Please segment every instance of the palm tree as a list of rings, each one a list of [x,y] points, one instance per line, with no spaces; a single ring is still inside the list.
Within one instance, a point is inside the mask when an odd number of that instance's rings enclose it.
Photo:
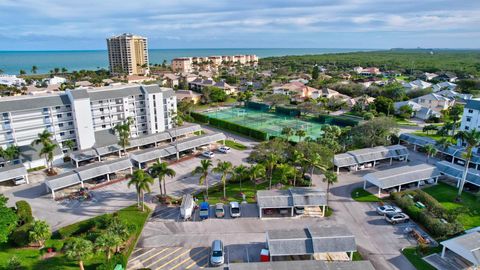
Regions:
[[[240,192],[243,192],[242,187],[242,181],[244,177],[248,174],[248,168],[243,165],[238,165],[240,166],[236,166],[233,171],[234,177],[239,180],[240,186]]]
[[[328,168],[326,167],[320,154],[316,153],[315,153],[310,157],[305,159],[305,162],[308,167],[310,167],[310,174],[311,178],[310,183],[310,187],[312,184],[313,178],[313,174],[315,169],[318,169],[322,171],[327,171]]]
[[[34,74],[36,74],[38,69],[39,68],[35,65],[33,65],[31,69],[31,72]]]
[[[268,171],[269,181],[269,189],[273,188],[272,187],[272,184],[273,170],[278,162],[279,161],[279,157],[275,154],[273,153],[269,153],[266,158],[264,162]]]
[[[328,206],[329,192],[330,186],[333,185],[338,182],[338,180],[337,176],[334,172],[330,171],[325,171],[324,176],[323,182],[326,182],[327,184],[327,199],[326,201]]]
[[[171,177],[175,177],[176,173],[173,169],[169,168],[168,167],[168,163],[164,162],[160,162],[158,161],[152,165],[151,168],[152,177],[156,177],[159,181],[159,185],[160,193],[162,196],[166,196],[167,194],[165,179],[166,176]],[[162,181],[163,183],[163,190],[162,187]]]
[[[470,131],[460,131],[456,134],[454,136],[455,139],[460,140],[464,143],[466,143],[466,151],[463,156],[465,160],[465,166],[461,181],[460,181],[458,193],[456,200],[460,200],[463,189],[466,179],[468,171],[470,161],[472,156],[473,148],[479,147],[480,143],[480,132],[475,129],[474,129]]]
[[[45,158],[48,169],[49,174],[53,173],[53,165],[54,151],[57,147],[57,145],[52,143],[48,143],[44,145],[43,146],[40,150],[39,155],[42,156],[42,154]]]
[[[115,218],[110,222],[108,226],[107,233],[111,233],[114,235],[118,236],[121,240],[121,242],[116,242],[115,247],[116,252],[119,252],[121,244],[129,239],[133,229],[134,229],[125,222],[121,220],[117,217],[113,217]]]
[[[424,149],[427,155],[426,160],[427,165],[429,162],[429,157],[433,157],[438,151],[435,146],[432,145],[432,144],[428,144],[424,146]]]
[[[301,130],[297,130],[295,133],[295,135],[299,137],[299,142],[301,141],[302,137],[305,137],[306,135],[306,134],[305,130],[299,129]]]
[[[20,69],[19,72],[20,75],[25,75],[26,73],[26,71],[22,69]]]
[[[10,145],[6,149],[2,149],[0,146],[0,157],[3,157],[8,163],[9,161],[11,162],[16,159],[17,159],[20,153],[19,147],[15,145]]]
[[[154,179],[144,171],[139,169],[138,169],[133,172],[133,173],[131,178],[127,185],[129,186],[134,185],[136,189],[137,195],[137,205],[139,208],[140,200],[142,201],[142,212],[144,212],[144,193],[147,192],[151,192],[150,184],[151,185],[152,185],[154,181]]]
[[[290,137],[294,135],[294,130],[292,128],[288,127],[284,127],[281,132],[282,135],[286,136],[288,141],[290,140]]]
[[[51,143],[51,141],[52,133],[51,133],[46,129],[41,133],[37,134],[37,136],[38,138],[34,140],[31,144],[32,146],[40,144],[44,144]]]
[[[212,169],[212,172],[221,174],[221,180],[223,184],[223,187],[224,199],[226,199],[226,188],[227,176],[233,172],[233,166],[231,162],[225,161],[220,161],[220,159],[216,167]]]
[[[200,185],[205,184],[206,188],[206,199],[208,202],[208,190],[209,186],[208,183],[208,179],[207,177],[209,173],[209,168],[213,166],[212,161],[210,160],[201,160],[201,165],[196,167],[193,172],[193,174],[200,174],[199,183]]]
[[[29,240],[32,242],[37,243],[39,244],[41,248],[43,248],[45,241],[50,238],[52,233],[51,232],[50,227],[46,221],[39,220],[35,220],[32,224],[31,228],[29,232]]]
[[[62,66],[61,71],[63,74],[67,73],[68,69],[67,71],[67,68],[63,67]]]
[[[93,251],[93,245],[91,241],[81,238],[74,237],[76,238],[71,238],[66,244],[64,248],[65,254],[69,259],[73,259],[77,260],[80,268],[80,270],[84,270],[84,268],[83,261],[91,256]]]
[[[286,163],[285,164],[281,164],[277,166],[276,171],[278,174],[282,183],[288,183],[289,180],[291,176],[296,174],[296,169],[290,165]]]
[[[111,256],[112,249],[115,247],[120,246],[123,242],[123,240],[117,235],[112,232],[108,231],[107,233],[104,233],[99,236],[95,241],[95,246],[97,250],[102,251],[106,254],[107,260],[110,260]]]
[[[442,137],[441,139],[437,141],[436,146],[440,147],[443,150],[445,150],[452,145],[452,140],[448,137]]]
[[[250,180],[254,183],[255,189],[256,192],[257,190],[257,183],[256,181],[258,177],[261,177],[265,175],[266,171],[265,166],[261,164],[258,164],[250,166],[249,171]]]
[[[296,150],[294,150],[291,155],[290,160],[291,164],[296,168],[297,168],[297,166],[301,165],[302,160],[304,160],[304,154]],[[296,185],[297,172],[296,174],[295,172],[293,182],[293,186],[297,186]]]
[[[66,147],[68,150],[67,155],[70,157],[71,150],[72,152],[75,146],[75,142],[72,140],[67,140],[62,143],[63,147]]]
[[[129,140],[131,135],[130,130],[131,130],[131,126],[133,123],[133,118],[129,117],[122,123],[118,123],[113,129],[113,130],[118,136],[119,140],[118,144],[122,147],[125,154],[127,154],[126,148],[130,145],[130,141]]]

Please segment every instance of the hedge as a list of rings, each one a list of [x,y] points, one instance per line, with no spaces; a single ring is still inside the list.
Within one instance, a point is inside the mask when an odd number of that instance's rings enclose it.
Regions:
[[[86,220],[82,222],[72,224],[61,228],[57,231],[58,235],[61,239],[65,239],[69,237],[81,234],[87,232],[94,227],[96,226],[95,221],[90,219],[91,220]]]
[[[249,101],[246,103],[246,107],[252,109],[263,111],[269,111],[271,107],[270,105],[264,103],[258,102]]]
[[[33,222],[34,218],[33,218],[31,206],[30,207],[29,203],[24,200],[20,200],[22,201],[18,201],[15,203],[16,207],[16,211],[19,221],[19,225],[22,225]]]
[[[348,126],[354,126],[358,124],[359,122],[358,120],[350,118],[350,117],[343,116],[339,116],[325,115],[321,114],[316,118],[314,119],[318,122],[322,124],[326,124],[335,125],[343,127]]]
[[[206,115],[194,112],[190,112],[192,113],[190,114],[194,120],[199,122],[202,123],[208,123],[210,118]]]
[[[28,223],[16,228],[16,230],[11,234],[11,239],[16,246],[22,247],[27,246],[30,242],[29,237],[29,233],[32,227],[32,223]]]
[[[442,239],[458,234],[464,230],[463,225],[457,221],[455,216],[448,212],[441,204],[428,194],[420,190],[401,192],[391,194],[396,204],[404,210],[410,217],[412,219],[420,223],[435,237]],[[415,206],[415,201],[408,196],[407,195],[413,196],[415,200],[423,203],[427,208],[421,209]],[[441,221],[442,218],[447,220],[448,224]]]

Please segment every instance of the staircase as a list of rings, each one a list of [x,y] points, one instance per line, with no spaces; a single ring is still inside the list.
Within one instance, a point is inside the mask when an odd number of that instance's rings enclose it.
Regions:
[[[306,217],[322,217],[323,215],[322,208],[318,206],[314,207],[305,207],[303,216]]]

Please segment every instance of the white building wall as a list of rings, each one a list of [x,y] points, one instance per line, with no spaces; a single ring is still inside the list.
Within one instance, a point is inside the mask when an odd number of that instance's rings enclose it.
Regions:
[[[95,144],[95,140],[93,122],[91,107],[90,103],[90,99],[74,99],[68,91],[72,106],[72,110],[76,132],[76,141],[78,149],[86,149],[90,148]]]

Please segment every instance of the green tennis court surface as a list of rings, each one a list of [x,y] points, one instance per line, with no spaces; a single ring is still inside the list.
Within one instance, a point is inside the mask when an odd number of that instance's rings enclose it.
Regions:
[[[210,117],[220,119],[252,128],[266,132],[271,136],[284,137],[281,133],[284,127],[290,127],[295,131],[300,129],[306,131],[306,136],[315,139],[319,137],[322,133],[321,128],[323,124],[301,120],[292,116],[279,115],[272,113],[263,112],[246,108],[230,108],[203,113]],[[291,136],[289,140],[297,141],[299,140],[299,136]],[[304,140],[305,136],[301,139]]]

